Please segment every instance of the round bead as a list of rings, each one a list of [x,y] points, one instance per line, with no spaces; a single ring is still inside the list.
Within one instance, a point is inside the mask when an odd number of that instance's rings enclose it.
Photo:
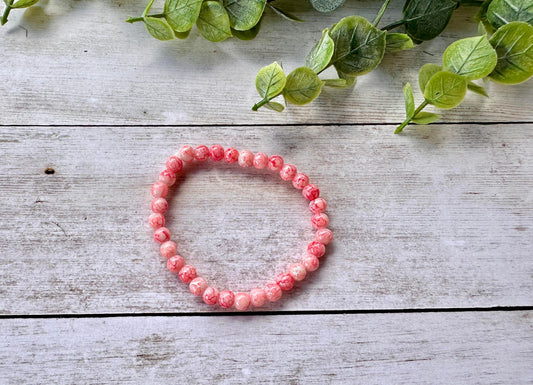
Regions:
[[[316,185],[312,184],[308,184],[303,188],[302,193],[302,194],[306,200],[312,201],[318,198],[320,193],[319,189]]]
[[[167,241],[167,242],[162,243],[160,247],[160,252],[162,256],[166,258],[170,258],[177,254],[177,246],[175,242],[171,241]]]
[[[177,157],[181,159],[184,162],[191,162],[194,158],[194,150],[191,146],[187,145],[183,145],[179,150],[177,154]]]
[[[254,156],[252,152],[248,150],[242,150],[239,155],[238,160],[239,165],[242,167],[249,167],[253,165]]]
[[[282,157],[277,155],[274,155],[270,157],[268,162],[268,166],[271,171],[279,171],[282,169],[284,162]]]
[[[323,256],[325,253],[325,248],[324,244],[315,240],[315,241],[310,242],[307,247],[308,253],[314,255],[319,258]]]
[[[298,189],[302,189],[308,185],[309,183],[309,178],[306,174],[302,173],[297,173],[294,178],[292,182],[293,186]]]
[[[311,219],[311,223],[314,228],[317,229],[327,227],[329,223],[329,217],[324,213],[317,213],[319,214],[314,214]]]
[[[174,255],[167,260],[167,269],[173,273],[177,273],[183,268],[185,264],[184,260],[181,256],[177,255]]]
[[[250,298],[250,303],[255,307],[261,307],[266,302],[267,298],[265,290],[258,288],[256,288],[251,290],[249,294]]]
[[[166,165],[167,169],[174,173],[179,173],[183,168],[183,163],[181,159],[176,156],[170,156],[166,162]]]
[[[218,302],[221,307],[226,308],[230,308],[232,307],[234,303],[235,297],[234,293],[230,290],[225,290],[221,292],[220,291]]]
[[[302,258],[301,264],[303,265],[308,272],[311,272],[317,270],[319,266],[319,260],[315,255],[309,254]]]
[[[154,198],[164,198],[167,196],[168,192],[168,185],[164,183],[160,182],[156,182],[152,187],[151,189],[151,193]]]
[[[189,288],[192,294],[196,295],[197,296],[201,296],[204,292],[207,289],[208,285],[205,279],[201,277],[197,277],[192,280],[189,284]]]
[[[296,281],[301,281],[305,279],[306,273],[306,269],[303,265],[299,263],[294,263],[296,264],[291,264],[288,271],[291,277]]]
[[[264,153],[260,152],[254,155],[253,166],[257,169],[263,169],[267,167],[268,163],[268,156]]]
[[[239,151],[234,148],[227,148],[224,154],[224,160],[228,163],[234,163],[238,161],[239,155]]]
[[[175,183],[176,179],[176,174],[171,171],[167,169],[166,169],[160,173],[159,176],[159,181],[165,184],[170,187],[171,186]]]
[[[250,296],[246,293],[236,293],[235,296],[235,301],[234,305],[237,310],[242,311],[247,310],[250,304]]]
[[[154,231],[154,240],[159,243],[162,243],[167,241],[170,240],[170,231],[165,227],[160,227]]]
[[[281,297],[282,295],[282,291],[279,285],[278,285],[274,283],[270,283],[265,286],[265,289],[266,297],[270,302],[274,302],[278,301]]]
[[[203,300],[206,304],[211,305],[215,305],[218,301],[219,297],[219,293],[217,289],[213,287],[209,287],[204,291],[203,296]]]
[[[188,284],[195,278],[196,278],[197,274],[196,270],[193,266],[189,265],[184,265],[179,271],[178,275],[180,280],[185,283]]]
[[[200,145],[195,148],[194,153],[194,158],[198,161],[202,162],[207,160],[208,159],[210,155],[210,151],[208,147],[204,145]]]
[[[326,228],[321,228],[316,231],[315,236],[316,241],[326,245],[330,243],[333,239],[333,235],[332,231]]]
[[[213,161],[222,161],[220,160],[224,159],[224,148],[220,145],[214,145],[209,148],[210,153],[210,156]]]
[[[162,227],[165,225],[165,217],[160,213],[154,213],[149,216],[148,220],[149,226],[155,229]]]
[[[294,278],[288,273],[282,273],[277,276],[276,281],[276,282],[281,289],[281,290],[286,291],[287,291],[293,288],[294,284]]]
[[[309,209],[315,214],[324,212],[326,210],[327,206],[327,205],[326,201],[322,198],[317,198],[309,202]]]
[[[297,173],[297,170],[295,166],[291,164],[285,164],[280,171],[280,176],[283,180],[288,181],[292,181]]]
[[[151,204],[151,208],[154,213],[160,213],[162,214],[166,212],[168,208],[168,204],[165,198],[154,198]]]

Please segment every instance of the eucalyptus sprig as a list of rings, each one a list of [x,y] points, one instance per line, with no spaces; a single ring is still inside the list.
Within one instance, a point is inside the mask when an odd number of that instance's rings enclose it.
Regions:
[[[8,19],[8,17],[12,9],[18,9],[27,8],[31,6],[36,4],[39,0],[17,0],[19,1],[11,0],[3,0],[6,5],[6,6],[0,20],[0,24],[3,25],[7,23]]]

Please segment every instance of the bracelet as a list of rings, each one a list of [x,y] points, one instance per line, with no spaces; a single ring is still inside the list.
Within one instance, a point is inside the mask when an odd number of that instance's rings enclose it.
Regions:
[[[319,197],[319,190],[317,186],[309,183],[308,175],[297,171],[296,167],[291,164],[284,164],[283,158],[277,155],[269,157],[264,153],[260,152],[255,154],[247,150],[238,151],[234,148],[225,149],[219,145],[214,145],[209,148],[203,145],[194,148],[187,145],[182,147],[175,156],[170,156],[166,162],[166,169],[159,174],[159,180],[151,188],[152,199],[151,206],[152,213],[148,219],[148,223],[154,230],[154,240],[160,244],[160,254],[167,259],[167,267],[172,273],[177,273],[180,280],[189,285],[190,292],[201,297],[208,306],[217,304],[224,308],[229,308],[233,306],[240,311],[248,309],[250,305],[260,307],[268,301],[275,302],[281,298],[282,292],[292,289],[296,281],[302,281],[308,273],[316,270],[319,266],[319,258],[325,254],[325,246],[333,240],[333,232],[327,228],[330,219],[324,212],[327,207],[326,201]],[[215,162],[224,161],[228,163],[236,163],[242,167],[254,167],[258,169],[268,169],[279,174],[284,181],[290,181],[296,189],[301,190],[303,197],[309,201],[309,208],[312,213],[311,224],[316,230],[315,239],[308,244],[306,253],[299,263],[291,263],[287,270],[276,277],[274,282],[266,284],[263,288],[255,288],[246,293],[242,292],[235,293],[230,290],[219,291],[215,287],[210,287],[205,279],[197,276],[197,270],[191,265],[186,265],[183,257],[177,254],[177,244],[170,240],[171,234],[169,229],[165,227],[165,219],[164,214],[168,208],[166,197],[171,186],[175,183],[177,174],[183,170],[185,164],[207,161],[209,158]]]

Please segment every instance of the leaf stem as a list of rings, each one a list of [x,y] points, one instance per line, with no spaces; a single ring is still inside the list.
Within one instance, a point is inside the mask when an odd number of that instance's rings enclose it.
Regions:
[[[144,20],[144,17],[140,16],[141,17],[131,17],[127,19],[126,18],[126,22],[131,23],[142,21]],[[166,16],[165,13],[158,13],[160,14],[155,14],[144,16],[146,17],[159,18],[163,18]]]
[[[8,20],[8,16],[12,8],[12,7],[14,0],[10,0],[6,3],[6,7],[2,16],[0,23],[2,25],[6,24]]]
[[[426,99],[414,112],[412,116],[408,116],[401,125],[397,127],[394,133],[395,134],[397,134],[403,131],[403,127],[404,128],[411,122],[413,118],[417,116],[429,103]]]
[[[386,0],[382,6],[372,24],[373,24],[374,27],[377,27],[389,4],[391,0]]]
[[[380,29],[388,31],[396,28],[404,24],[405,22],[405,20],[401,19],[403,20],[399,20],[388,25]]]
[[[252,107],[252,111],[256,111],[261,107],[266,104],[270,102],[270,100],[265,98],[266,99],[264,99],[257,103]]]

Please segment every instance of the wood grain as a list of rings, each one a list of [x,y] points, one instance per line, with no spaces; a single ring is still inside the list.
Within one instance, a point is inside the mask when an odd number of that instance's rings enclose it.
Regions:
[[[145,221],[149,214],[150,188],[168,156],[183,144],[220,143],[284,156],[318,184],[329,203],[328,211],[336,238],[322,262],[322,267],[272,309],[295,310],[532,306],[533,172],[533,125],[446,125],[409,129],[405,135],[393,136],[391,126],[239,127],[3,127],[0,132],[0,217],[0,314],[50,314],[211,311],[166,269]],[[180,180],[172,195],[169,226],[175,234],[182,255],[219,288],[248,290],[280,272],[286,264],[299,259],[312,235],[306,203],[292,187],[271,176],[257,172],[205,165]],[[53,176],[43,173],[48,166],[55,169]]]
[[[477,24],[472,19],[476,9],[472,7],[463,7],[455,12],[451,24],[438,39],[421,45],[410,51],[387,55],[379,69],[360,78],[355,91],[328,89],[313,104],[303,107],[290,107],[282,114],[266,111],[252,113],[250,108],[258,99],[253,79],[260,68],[274,61],[282,62],[287,72],[304,64],[306,56],[323,29],[347,15],[359,14],[372,20],[380,5],[375,1],[351,1],[332,14],[320,14],[311,11],[307,1],[283,1],[280,5],[305,19],[306,23],[291,23],[267,11],[261,32],[254,41],[244,42],[233,39],[215,44],[202,39],[195,29],[186,41],[158,42],[151,38],[141,24],[131,25],[123,21],[129,16],[141,14],[145,1],[117,0],[103,2],[65,0],[40,3],[24,12],[13,10],[10,22],[0,30],[2,45],[0,64],[4,70],[0,84],[2,124],[88,124],[92,125],[109,124],[155,125],[160,124],[228,124],[343,123],[400,123],[404,118],[402,86],[411,81],[418,103],[422,97],[416,86],[418,68],[426,62],[438,63],[446,46],[460,37],[474,36],[477,32]],[[531,108],[525,108],[523,101],[533,99],[533,87],[529,83],[511,87],[488,83],[487,88],[491,97],[487,99],[473,94],[458,108],[444,113],[444,122],[532,122]],[[400,19],[402,2],[392,2],[381,25]]]
[[[234,384],[251,383],[274,384],[468,384],[530,384],[533,377],[531,365],[533,359],[532,312],[474,313],[274,316],[238,317],[154,317],[95,319],[23,319],[3,320],[0,332],[0,382],[5,384],[40,383],[68,384],[73,383],[153,383]]]

